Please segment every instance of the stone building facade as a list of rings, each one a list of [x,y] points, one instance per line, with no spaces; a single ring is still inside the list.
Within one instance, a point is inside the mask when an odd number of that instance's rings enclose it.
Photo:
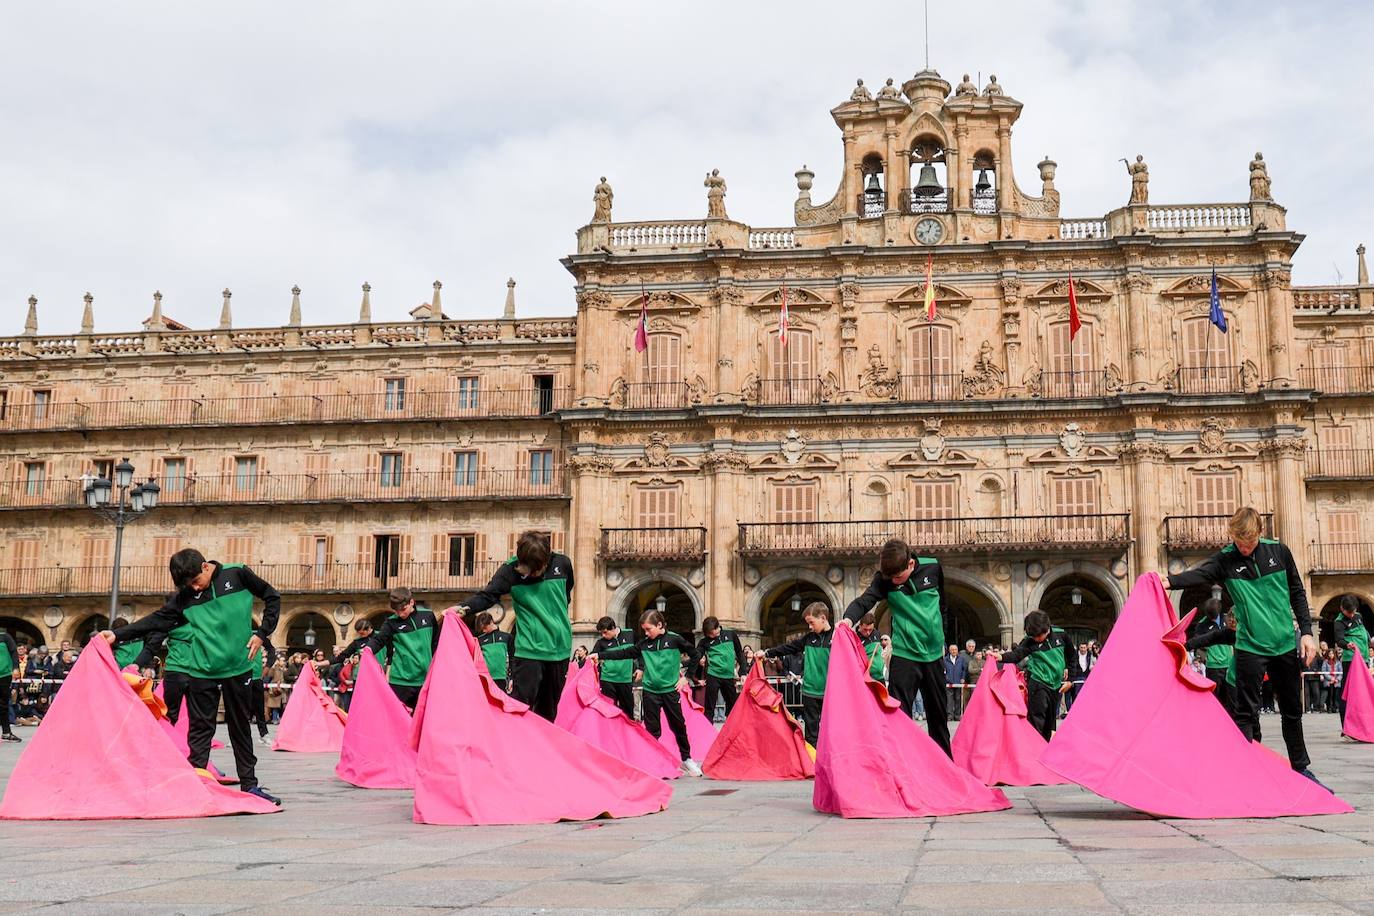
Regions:
[[[156,314],[140,334],[46,337],[35,332],[0,342],[0,473],[10,482],[0,567],[0,614],[36,638],[77,638],[103,610],[111,528],[80,505],[80,476],[126,455],[163,485],[164,505],[127,533],[124,591],[136,614],[152,607],[165,586],[164,555],[181,542],[263,566],[288,595],[278,641],[297,646],[307,626],[331,644],[355,615],[377,613],[384,584],[401,580],[448,604],[477,586],[523,528],[546,529],[579,570],[572,612],[580,639],[604,613],[627,622],[662,599],[677,630],[695,631],[708,613],[767,643],[799,628],[799,607],[816,598],[839,610],[866,586],[881,542],[895,533],[946,562],[951,640],[1012,641],[1026,612],[1041,607],[1081,636],[1105,637],[1135,575],[1191,564],[1223,543],[1226,516],[1243,503],[1259,506],[1307,572],[1315,610],[1350,590],[1374,602],[1374,531],[1368,530],[1374,478],[1374,295],[1360,250],[1356,285],[1294,288],[1289,270],[1302,236],[1288,228],[1261,155],[1249,163],[1249,200],[1214,204],[1152,204],[1147,162],[1126,163],[1122,207],[1092,220],[1062,217],[1054,161],[1039,161],[1039,196],[1022,191],[1013,174],[1012,132],[1022,108],[994,79],[982,88],[923,70],[901,86],[859,87],[831,113],[842,134],[844,171],[832,199],[812,202],[813,172],[800,169],[794,227],[756,228],[729,218],[725,177],[706,174],[706,218],[617,224],[609,182],[596,185],[594,215],[563,262],[576,282],[576,319],[502,320],[453,322],[443,316],[438,293],[406,323],[372,323],[366,298],[355,325],[303,327],[296,303],[284,328],[234,330],[227,291],[221,329],[187,331]],[[1209,321],[1213,270],[1226,334]],[[1070,279],[1082,328],[1069,334]],[[933,322],[923,306],[928,273],[936,302]]]

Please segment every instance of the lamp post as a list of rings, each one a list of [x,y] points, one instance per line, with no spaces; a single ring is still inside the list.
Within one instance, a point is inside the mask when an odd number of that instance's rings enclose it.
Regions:
[[[118,613],[123,531],[126,525],[146,517],[146,513],[158,506],[160,487],[152,478],[142,484],[134,485],[133,480],[135,468],[125,457],[113,469],[113,480],[104,478],[82,477],[87,506],[115,525],[115,537],[111,591],[109,609],[109,624],[111,628]],[[117,493],[113,506],[110,506],[112,491]]]

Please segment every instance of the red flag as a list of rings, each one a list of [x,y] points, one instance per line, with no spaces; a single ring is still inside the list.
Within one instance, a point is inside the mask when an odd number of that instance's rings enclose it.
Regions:
[[[1072,341],[1081,328],[1082,324],[1079,314],[1074,284],[1072,276],[1070,271],[1068,282],[1069,324],[1070,338]]]
[[[789,313],[787,301],[787,289],[785,285],[781,289],[780,325],[779,326],[779,344],[785,348],[787,339],[787,333],[789,325]]]
[[[928,254],[928,259],[926,279],[926,284],[923,301],[925,306],[928,321],[933,322],[936,317],[936,302],[933,288],[932,275],[932,255]]]
[[[647,324],[647,292],[642,290],[642,301],[641,312],[636,325],[634,344],[636,352],[644,352],[648,347]]]

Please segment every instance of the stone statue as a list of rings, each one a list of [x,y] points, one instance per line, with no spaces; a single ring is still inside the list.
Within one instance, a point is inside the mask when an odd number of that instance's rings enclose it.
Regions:
[[[867,101],[872,100],[872,96],[868,89],[865,87],[862,79],[858,79],[856,87],[851,94],[850,101]]]
[[[885,85],[878,91],[877,98],[880,100],[901,100],[901,90],[895,86],[893,78],[887,78]]]
[[[1129,201],[1130,205],[1141,205],[1148,204],[1148,187],[1149,179],[1148,166],[1143,160],[1143,155],[1137,155],[1135,164],[1122,160],[1127,166],[1128,173],[1131,177],[1132,183],[1131,193]]]
[[[595,207],[592,222],[610,222],[613,198],[613,191],[606,178],[602,176],[599,183],[595,186],[593,198]]]
[[[977,357],[975,361],[975,371],[981,374],[986,374],[995,368],[992,360],[993,354],[993,347],[989,341],[984,340],[980,346]]]
[[[998,83],[995,75],[990,75],[990,81],[983,91],[983,95],[991,97],[1004,95],[1002,88]]]
[[[707,219],[728,219],[726,212],[724,200],[726,192],[726,182],[719,174],[719,169],[713,169],[706,177],[704,185],[707,189],[708,207]]]
[[[1271,193],[1271,184],[1266,165],[1261,152],[1257,152],[1249,167],[1250,175],[1250,200],[1255,201],[1267,201],[1272,200]]]
[[[976,86],[970,79],[970,75],[965,73],[962,80],[956,88],[955,93],[955,97],[970,96],[978,96],[978,90]]]

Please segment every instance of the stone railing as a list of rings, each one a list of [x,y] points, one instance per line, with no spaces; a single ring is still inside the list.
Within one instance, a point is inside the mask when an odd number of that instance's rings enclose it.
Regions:
[[[1107,220],[1103,219],[1072,219],[1060,221],[1060,238],[1074,240],[1104,238],[1109,236]]]
[[[748,241],[748,247],[755,250],[762,249],[791,249],[796,247],[795,231],[791,229],[756,229],[749,232]]]
[[[1293,287],[1294,308],[1298,310],[1329,311],[1359,308],[1359,289],[1355,286],[1322,286],[1318,287]]]
[[[1171,206],[1152,206],[1147,209],[1146,222],[1149,230],[1221,229],[1248,228],[1252,222],[1250,206],[1243,204],[1194,204]]]
[[[655,248],[705,245],[707,240],[706,222],[654,221],[614,225],[610,229],[610,248]]]
[[[316,350],[363,347],[373,343],[384,346],[423,346],[437,342],[470,343],[480,341],[546,341],[575,339],[577,330],[576,319],[569,317],[464,321],[421,321],[290,328],[271,328],[232,330],[156,330],[106,335],[21,336],[0,339],[0,362],[42,358],[133,356],[155,353],[184,354],[227,352],[235,353],[294,350]]]

